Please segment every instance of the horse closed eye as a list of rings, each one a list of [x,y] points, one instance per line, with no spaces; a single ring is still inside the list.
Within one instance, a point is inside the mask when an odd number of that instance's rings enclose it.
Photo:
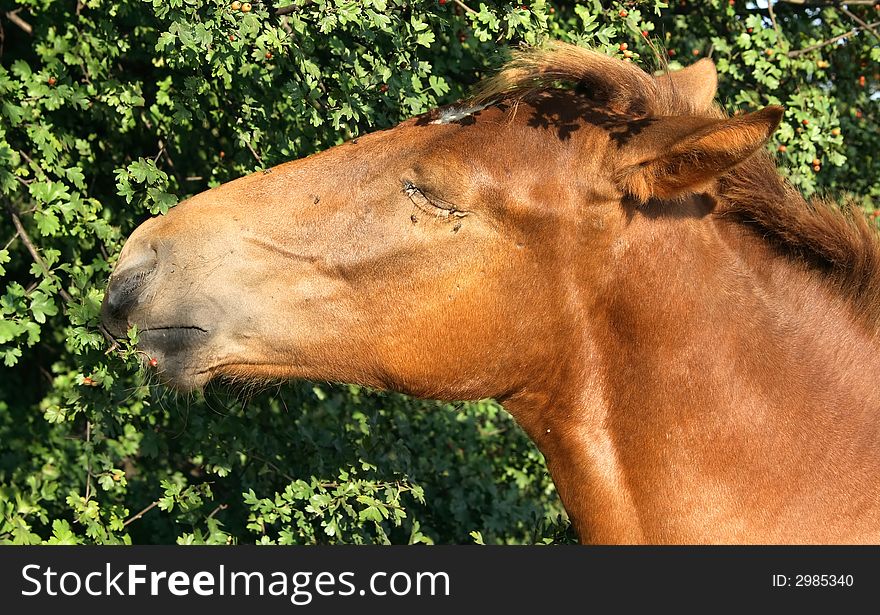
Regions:
[[[403,187],[403,191],[417,207],[426,213],[442,219],[459,218],[463,217],[468,213],[458,209],[451,203],[427,194],[410,181],[404,181]]]

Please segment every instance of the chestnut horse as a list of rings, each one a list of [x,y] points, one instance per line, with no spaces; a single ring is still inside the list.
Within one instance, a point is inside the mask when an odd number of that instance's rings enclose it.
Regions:
[[[216,376],[253,379],[297,378],[357,383],[442,400],[497,398],[541,449],[580,540],[593,543],[880,543],[880,342],[880,244],[860,213],[805,200],[781,179],[763,147],[784,112],[776,106],[728,119],[713,103],[718,76],[710,60],[656,78],[628,63],[561,43],[522,53],[486,83],[475,99],[410,120],[309,157],[237,179],[187,200],[162,217],[147,220],[128,239],[112,275],[103,307],[104,324],[116,335],[137,324],[142,348],[157,359],[165,382],[178,389],[197,389]]]

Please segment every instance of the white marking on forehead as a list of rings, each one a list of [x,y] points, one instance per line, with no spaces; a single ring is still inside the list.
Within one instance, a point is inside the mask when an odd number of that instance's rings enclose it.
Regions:
[[[461,107],[452,106],[441,111],[438,118],[430,122],[430,124],[447,124],[459,121],[474,114],[486,108],[490,103],[480,105]]]

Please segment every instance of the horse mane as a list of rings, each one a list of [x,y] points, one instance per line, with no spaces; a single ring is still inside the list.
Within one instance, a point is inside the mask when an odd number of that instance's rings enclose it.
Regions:
[[[718,179],[715,216],[741,224],[782,254],[816,271],[851,305],[857,316],[873,330],[880,324],[880,241],[877,233],[857,206],[850,201],[838,204],[826,199],[815,198],[808,201],[778,173],[774,160],[766,150],[761,150]],[[640,118],[682,116],[726,117],[720,107],[699,108],[697,102],[685,98],[670,78],[652,76],[634,65],[591,50],[560,42],[553,42],[543,46],[518,51],[497,73],[479,84],[471,102],[477,104],[510,99],[521,100],[548,90],[574,86],[587,92],[589,98],[612,112]]]

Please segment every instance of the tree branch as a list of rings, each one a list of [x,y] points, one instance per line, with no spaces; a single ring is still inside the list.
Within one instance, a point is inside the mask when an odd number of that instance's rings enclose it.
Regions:
[[[18,233],[16,230],[16,232],[3,247],[2,250],[7,250],[18,237]]]
[[[21,239],[34,261],[44,270],[47,276],[55,278],[59,285],[59,294],[65,302],[70,303],[75,302],[73,298],[62,286],[50,269],[48,265],[42,257],[26,231],[17,212],[13,208],[11,204],[7,203],[6,208],[11,218],[18,235]],[[102,324],[98,324],[98,328],[111,346],[109,351],[116,351],[119,347],[118,342]]]
[[[22,9],[20,8],[13,11],[7,11],[5,14],[8,19],[22,30],[29,35],[32,35],[33,29],[31,25],[22,18],[17,15]]]
[[[865,24],[866,28],[858,27],[854,28],[850,31],[805,48],[788,52],[787,55],[790,58],[796,57],[834,43],[840,40],[857,34],[864,29],[870,30],[880,25],[880,20],[871,24]]]
[[[11,205],[7,204],[7,210],[11,218],[18,235],[22,240],[33,260],[45,271],[47,276],[52,276],[51,270],[36,248],[23,226],[18,213],[13,209]],[[59,287],[59,293],[65,301],[71,302],[74,300],[65,289]]]
[[[456,5],[457,5],[467,12],[474,14],[478,13],[479,12],[470,7],[460,0],[453,0]]]
[[[777,20],[776,19],[773,6],[774,0],[768,0],[768,4],[767,8],[772,25],[777,35],[777,43],[780,32]]]
[[[265,166],[262,159],[252,146],[249,141],[246,140],[245,143],[246,146],[260,166]]]
[[[875,28],[850,11],[844,6],[840,6],[841,11],[865,30],[869,31],[873,36],[880,40],[880,35]]]
[[[228,505],[224,503],[219,505],[215,508],[212,511],[206,518],[206,520],[213,518],[219,511],[226,510],[228,507]]]
[[[127,526],[131,523],[141,518],[148,512],[154,508],[159,504],[159,500],[153,502],[149,505],[128,519],[123,523],[123,527]]]

